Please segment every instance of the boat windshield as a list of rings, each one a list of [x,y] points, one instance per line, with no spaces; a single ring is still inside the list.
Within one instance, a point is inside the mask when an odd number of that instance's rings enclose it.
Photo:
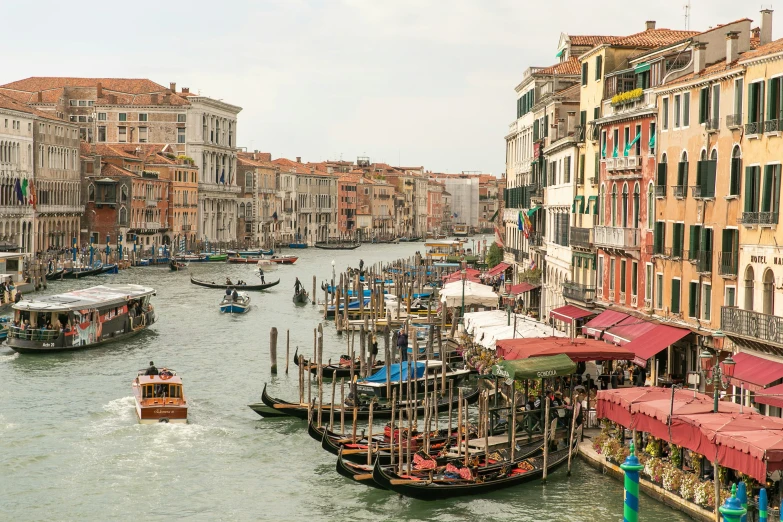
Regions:
[[[152,384],[144,384],[142,387],[142,399],[160,398],[164,397],[171,398],[182,398],[182,384],[156,383]]]

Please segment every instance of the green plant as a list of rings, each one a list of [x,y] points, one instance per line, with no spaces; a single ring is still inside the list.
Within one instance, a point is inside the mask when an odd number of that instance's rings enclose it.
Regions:
[[[650,435],[645,451],[648,454],[653,457],[660,457],[661,453],[660,448],[660,442],[654,437]]]
[[[696,488],[699,484],[699,482],[695,475],[688,473],[684,473],[682,479],[680,486],[679,493],[682,498],[689,501],[693,500]]]
[[[669,447],[670,459],[673,465],[677,468],[681,468],[682,462],[682,453],[680,447],[674,444],[669,443]]]
[[[662,474],[662,484],[665,489],[669,491],[676,492],[680,490],[684,475],[682,471],[670,465],[664,467]]]

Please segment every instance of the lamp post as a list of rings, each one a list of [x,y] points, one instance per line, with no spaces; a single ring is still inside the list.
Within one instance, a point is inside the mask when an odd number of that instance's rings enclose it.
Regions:
[[[462,291],[461,319],[462,319],[464,323],[465,304],[465,295],[466,273],[466,262],[463,254],[461,261],[462,266],[461,269]]]
[[[724,390],[728,388],[730,381],[734,374],[735,362],[730,356],[725,359],[721,362],[715,362],[713,365],[713,354],[705,348],[699,355],[702,371],[705,377],[705,383],[713,385],[713,395],[714,399],[713,412],[718,412],[719,392],[722,388]],[[712,377],[708,377],[711,372]]]

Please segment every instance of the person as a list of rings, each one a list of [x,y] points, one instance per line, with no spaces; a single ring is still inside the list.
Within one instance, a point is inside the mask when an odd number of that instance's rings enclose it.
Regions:
[[[172,373],[169,369],[165,367],[161,369],[160,374],[162,376],[170,377],[174,375]]]
[[[15,296],[14,301],[14,303],[18,303],[22,300],[23,294],[22,296],[22,292],[18,291]]]
[[[298,276],[295,281],[294,288],[296,293],[299,293],[302,287],[302,285],[298,278]]]
[[[259,274],[262,284],[265,284],[265,274],[262,268],[258,268]]]
[[[363,259],[360,259],[359,266],[359,270],[361,272],[359,273],[363,275],[363,271],[364,263]]]
[[[237,301],[239,296],[238,297],[238,292],[234,289],[231,295],[232,301],[236,302]]]
[[[226,296],[230,296],[232,293],[232,287],[228,286],[226,289]]]
[[[230,278],[227,277],[226,280],[226,285],[233,285],[233,284]]]
[[[611,389],[617,389],[619,386],[619,368],[615,368],[613,372],[612,371],[610,379],[611,385]]]
[[[378,353],[378,347],[377,336],[373,333],[371,337],[370,348],[370,358],[369,367],[372,369],[375,365],[376,358]]]
[[[646,373],[644,369],[640,367],[638,367],[638,372],[636,375],[636,380],[635,385],[640,387],[644,387],[645,385],[646,377]]]
[[[400,351],[400,358],[401,362],[407,362],[408,356],[407,352],[408,342],[408,336],[403,327],[398,336],[397,342],[397,346]]]
[[[154,376],[159,374],[158,370],[155,366],[153,361],[150,361],[150,365],[146,371],[144,375],[149,376]]]

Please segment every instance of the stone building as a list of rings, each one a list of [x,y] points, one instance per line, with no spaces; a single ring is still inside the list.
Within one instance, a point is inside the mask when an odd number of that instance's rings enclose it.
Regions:
[[[237,237],[253,245],[260,244],[271,246],[271,235],[274,225],[274,215],[277,209],[275,184],[278,166],[271,162],[271,155],[267,153],[260,153],[256,151],[252,153],[240,152],[238,156],[238,180],[242,191],[238,200],[238,224]]]

